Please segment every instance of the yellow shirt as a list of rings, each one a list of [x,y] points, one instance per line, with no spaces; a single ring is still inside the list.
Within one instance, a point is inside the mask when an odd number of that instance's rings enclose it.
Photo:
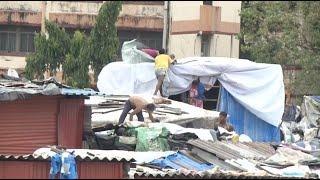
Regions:
[[[168,69],[170,64],[174,61],[170,58],[170,56],[165,54],[161,54],[159,55],[155,58],[155,68],[158,69],[162,69],[160,68],[167,69]]]

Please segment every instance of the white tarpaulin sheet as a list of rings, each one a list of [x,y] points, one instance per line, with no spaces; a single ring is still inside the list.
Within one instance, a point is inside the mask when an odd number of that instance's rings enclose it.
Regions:
[[[105,93],[109,95],[119,95],[142,94],[147,94],[152,95],[157,82],[156,77],[154,71],[154,63],[149,63],[129,64],[122,62],[113,62],[104,67],[98,77],[97,86],[100,92]]]
[[[280,65],[270,64],[256,63],[246,60],[230,58],[214,57],[188,57],[190,58],[179,59],[178,63],[170,67],[167,78],[165,79],[164,86],[168,87],[166,92],[170,95],[178,94],[189,90],[192,81],[198,77],[200,77],[201,82],[208,84],[214,84],[218,79],[225,89],[241,104],[258,117],[270,124],[276,126],[280,124],[284,108],[285,96],[282,69]],[[120,62],[116,62],[106,65],[100,74],[98,80],[97,85],[100,91],[107,94],[122,95],[134,94],[135,93],[151,95],[155,89],[156,79],[154,72],[154,63],[127,64]]]
[[[140,43],[135,39],[131,41],[125,41],[123,44],[121,52],[122,58],[124,62],[132,64],[140,63],[145,62],[154,62],[154,58],[149,55],[146,53],[138,49],[140,47],[147,47]]]

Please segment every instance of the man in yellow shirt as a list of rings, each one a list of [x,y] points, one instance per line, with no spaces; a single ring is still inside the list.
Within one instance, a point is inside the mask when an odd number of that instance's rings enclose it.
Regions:
[[[158,82],[155,90],[154,95],[158,95],[157,94],[160,89],[160,93],[162,97],[163,96],[162,91],[162,85],[168,69],[170,64],[177,62],[171,59],[169,55],[165,54],[165,50],[163,49],[162,48],[159,52],[159,54],[155,59],[155,72]]]

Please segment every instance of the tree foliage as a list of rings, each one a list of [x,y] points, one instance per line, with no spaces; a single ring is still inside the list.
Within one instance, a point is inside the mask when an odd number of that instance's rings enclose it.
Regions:
[[[302,71],[297,74],[297,78],[293,80],[292,84],[293,90],[299,91],[304,94],[313,93],[320,93],[320,87],[318,83],[320,79],[319,73],[320,57],[320,2],[310,1],[306,2],[296,1],[244,1],[242,9],[240,14],[241,18],[241,30],[238,36],[241,43],[241,54],[246,58],[257,62],[270,63],[274,63],[284,65],[298,65],[302,67]]]
[[[90,81],[89,74],[89,64],[93,68],[96,78],[104,66],[113,60],[119,46],[119,42],[117,34],[117,30],[115,24],[121,10],[121,2],[117,1],[108,1],[103,4],[100,9],[94,26],[88,38],[81,31],[76,31],[72,37],[61,28],[53,22],[45,21],[45,27],[47,32],[47,36],[42,33],[37,33],[35,39],[35,46],[36,52],[27,56],[26,60],[27,64],[25,69],[26,77],[29,79],[43,79],[43,74],[48,71],[51,75],[55,75],[62,66],[63,78],[67,84],[76,87],[87,87]]]
[[[87,58],[83,58],[83,52],[86,48],[87,43],[85,35],[79,31],[76,31],[70,43],[70,50],[66,56],[65,62],[64,62],[62,66],[64,74],[64,79],[68,85],[70,85],[74,87],[81,87],[79,88],[88,87],[89,85],[89,73],[88,75],[89,67],[89,61]]]
[[[119,47],[119,42],[117,34],[116,22],[122,7],[122,1],[110,1],[103,4],[100,9],[98,17],[96,18],[96,22],[91,32],[89,40],[88,49],[86,57],[90,57],[90,61],[95,74],[95,79],[101,71],[104,66],[111,62],[115,60],[115,56]]]

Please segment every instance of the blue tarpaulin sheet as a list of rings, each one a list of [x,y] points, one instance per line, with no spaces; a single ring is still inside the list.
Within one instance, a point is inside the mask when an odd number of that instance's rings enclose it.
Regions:
[[[172,168],[177,170],[184,169],[184,168],[190,170],[203,171],[208,170],[214,168],[214,165],[213,165],[209,163],[199,163],[178,152],[179,153],[177,153],[170,155],[163,159],[158,159],[151,162],[150,164],[161,167],[162,168]]]
[[[227,90],[221,87],[220,96],[219,111],[225,111],[229,116],[229,123],[232,124],[235,130],[239,134],[244,134],[249,136],[253,141],[258,142],[280,142],[280,130],[279,128],[268,123],[259,118],[252,113],[239,103],[237,101]]]
[[[320,96],[310,96],[312,99],[320,103]]]

